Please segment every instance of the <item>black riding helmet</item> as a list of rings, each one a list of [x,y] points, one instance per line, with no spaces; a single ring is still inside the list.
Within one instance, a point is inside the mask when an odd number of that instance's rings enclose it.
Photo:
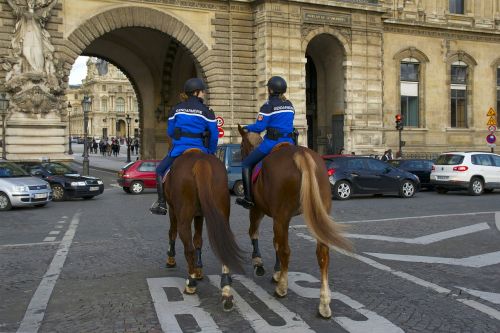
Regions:
[[[269,80],[267,84],[267,87],[275,93],[285,93],[287,89],[287,84],[285,80],[282,77],[278,76],[274,76],[269,79]]]
[[[189,94],[195,91],[199,91],[206,90],[206,87],[202,79],[198,78],[191,78],[186,81],[184,85],[184,92],[188,94]]]

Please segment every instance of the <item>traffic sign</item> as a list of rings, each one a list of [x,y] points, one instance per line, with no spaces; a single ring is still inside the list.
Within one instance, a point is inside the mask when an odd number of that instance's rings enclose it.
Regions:
[[[224,124],[224,119],[222,117],[218,116],[216,118],[217,123],[217,127],[222,127]]]
[[[492,116],[492,118],[491,116],[487,123],[487,126],[496,126],[497,124],[497,123],[496,119]]]
[[[218,127],[218,138],[220,138],[224,137],[224,130],[220,127]]]
[[[491,134],[487,136],[486,139],[487,143],[492,144],[494,144],[496,141],[496,136],[492,134]]]
[[[497,127],[493,125],[492,125],[488,127],[488,131],[492,133],[496,131],[497,129]]]
[[[491,117],[496,116],[496,112],[495,111],[491,106],[487,114],[488,117]]]

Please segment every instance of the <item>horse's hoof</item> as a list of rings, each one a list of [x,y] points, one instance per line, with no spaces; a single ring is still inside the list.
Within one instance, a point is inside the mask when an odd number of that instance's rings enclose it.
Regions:
[[[176,261],[174,257],[168,257],[166,264],[167,269],[168,268],[172,268],[176,267]]]
[[[319,315],[324,319],[330,319],[332,315],[332,313],[329,305],[327,304],[320,304],[319,307]]]
[[[195,270],[194,274],[195,274],[194,278],[197,280],[202,280],[204,276],[203,275],[202,268],[195,268]]]
[[[259,276],[263,276],[265,274],[265,270],[263,266],[254,266],[254,271],[255,275]]]
[[[186,286],[184,292],[185,294],[192,295],[196,293],[196,287],[192,287]]]
[[[222,299],[223,309],[225,312],[229,312],[233,310],[234,309],[234,305],[233,296],[223,296]]]
[[[287,294],[287,290],[282,290],[278,287],[276,287],[275,290],[275,295],[279,298],[284,298]]]
[[[272,280],[273,283],[278,283],[280,278],[281,272],[279,271],[275,272],[274,273],[271,280]]]

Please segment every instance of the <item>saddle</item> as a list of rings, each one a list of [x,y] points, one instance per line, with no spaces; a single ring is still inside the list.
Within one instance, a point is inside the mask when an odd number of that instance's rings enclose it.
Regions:
[[[262,168],[263,159],[258,163],[257,163],[253,169],[252,174],[252,183],[255,183],[258,177],[261,172]],[[273,148],[269,154],[268,155],[268,156],[275,152],[276,152],[285,147],[288,146],[292,145],[291,143],[287,142],[282,142],[273,147]]]

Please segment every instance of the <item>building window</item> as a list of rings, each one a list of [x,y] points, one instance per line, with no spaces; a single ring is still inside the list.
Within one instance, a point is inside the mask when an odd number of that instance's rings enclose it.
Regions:
[[[401,114],[403,117],[403,122],[405,126],[414,127],[419,127],[419,79],[420,63],[415,58],[404,58],[400,64],[400,90],[401,110]]]
[[[102,99],[101,102],[101,111],[103,112],[107,112],[108,108],[107,99]]]
[[[453,14],[464,14],[464,0],[449,0],[449,12]]]
[[[77,100],[78,100],[78,94],[74,94],[74,99]]]
[[[106,85],[102,85],[102,91],[105,92],[107,88]]]
[[[122,98],[120,97],[116,99],[116,111],[119,112],[125,112],[125,100]]]
[[[466,64],[461,61],[456,61],[451,66],[451,124],[450,124],[452,128],[467,128],[467,84],[468,68]]]

